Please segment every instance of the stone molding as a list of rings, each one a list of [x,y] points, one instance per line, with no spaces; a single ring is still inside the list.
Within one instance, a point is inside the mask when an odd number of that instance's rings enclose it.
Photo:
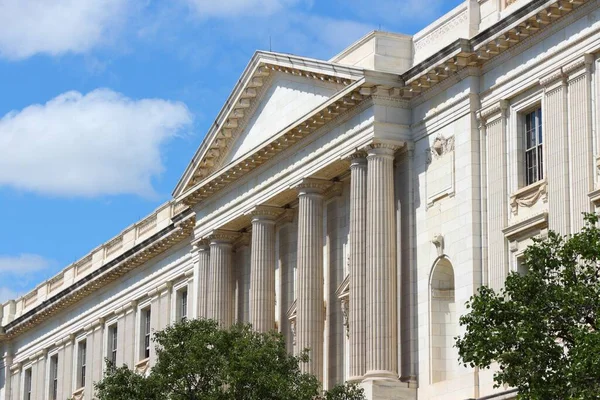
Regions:
[[[478,114],[479,117],[486,125],[488,121],[500,116],[507,110],[509,106],[509,102],[506,100],[501,100],[491,106],[481,110]]]
[[[235,240],[239,238],[240,233],[238,232],[219,229],[215,230],[204,239],[209,240],[211,244],[215,243],[232,244]]]
[[[546,204],[548,200],[548,194],[547,183],[545,179],[542,180],[521,189],[511,195],[510,200],[511,210],[513,215],[518,215],[519,207],[529,208],[536,204],[540,199]]]
[[[252,217],[252,220],[268,220],[273,221],[277,219],[284,211],[284,209],[279,207],[270,206],[264,205],[258,205],[251,210],[248,214]]]
[[[327,180],[314,178],[304,178],[299,182],[292,186],[299,192],[299,195],[308,194],[323,194],[332,184],[332,182]]]
[[[583,69],[587,70],[590,69],[594,62],[594,56],[591,54],[585,54],[574,61],[562,67],[563,74],[568,75],[573,75],[579,73]]]
[[[504,236],[511,242],[523,237],[533,230],[547,228],[548,224],[548,212],[542,212],[526,219],[513,224],[503,229]]]
[[[564,83],[566,78],[562,68],[558,68],[558,69],[552,72],[544,77],[539,79],[539,84],[547,90],[551,90],[553,85],[559,82]]]

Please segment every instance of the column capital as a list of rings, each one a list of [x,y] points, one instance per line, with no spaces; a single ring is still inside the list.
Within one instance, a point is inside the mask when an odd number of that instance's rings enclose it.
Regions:
[[[322,195],[325,190],[329,188],[332,184],[332,182],[327,180],[315,178],[304,178],[292,187],[297,190],[300,196],[308,194],[317,194]]]
[[[194,251],[208,251],[210,242],[205,238],[200,238],[200,239],[193,240],[191,244]]]
[[[219,229],[213,231],[205,238],[212,244],[232,244],[235,240],[239,238],[240,234],[239,232]]]
[[[394,141],[384,141],[378,140],[364,146],[360,150],[364,151],[367,155],[367,158],[373,156],[386,155],[393,156],[395,152],[403,147],[406,143],[403,142],[401,143]]]
[[[367,152],[363,150],[356,149],[355,151],[348,155],[344,157],[344,159],[350,162],[350,167],[352,168],[353,166],[366,164]]]
[[[259,221],[274,221],[286,210],[278,207],[262,205],[258,205],[251,210],[248,214],[252,218],[252,222]]]

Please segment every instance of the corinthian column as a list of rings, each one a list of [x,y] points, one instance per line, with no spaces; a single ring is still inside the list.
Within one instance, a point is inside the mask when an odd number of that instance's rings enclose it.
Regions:
[[[281,213],[280,209],[272,207],[258,206],[252,213],[251,265],[250,272],[250,322],[255,330],[259,332],[267,332],[275,328],[275,271],[276,265],[275,240],[275,220]]]
[[[398,380],[397,367],[397,322],[396,251],[393,166],[394,152],[399,147],[386,144],[371,144],[368,149],[367,199],[366,268],[366,338],[367,370],[365,378],[373,380],[386,379]]]
[[[366,298],[365,294],[366,278],[366,251],[365,246],[367,229],[366,224],[367,189],[367,168],[366,153],[358,152],[350,157],[351,184],[350,189],[350,233],[349,237],[350,251],[350,262],[349,269],[350,277],[349,346],[350,376],[349,380],[354,381],[361,380],[366,371],[365,359],[366,355]]]
[[[323,191],[328,186],[330,182],[312,179],[305,179],[296,187],[299,193],[298,220],[297,283],[298,287],[297,302],[297,331],[296,348],[301,351],[307,348],[310,350],[310,362],[301,365],[302,372],[313,373],[321,382],[323,378],[323,342],[324,320],[324,281],[323,258]]]
[[[209,276],[210,260],[210,248],[207,241],[202,240],[194,244],[194,249],[196,253],[197,260],[196,261],[194,273],[195,277],[194,280],[197,306],[196,307],[196,316],[199,318],[207,318],[207,293]]]
[[[232,262],[232,241],[239,235],[234,232],[222,231],[216,231],[210,237],[209,287],[208,292],[207,317],[216,320],[224,327],[228,327],[233,323],[234,317],[234,299],[235,277]]]

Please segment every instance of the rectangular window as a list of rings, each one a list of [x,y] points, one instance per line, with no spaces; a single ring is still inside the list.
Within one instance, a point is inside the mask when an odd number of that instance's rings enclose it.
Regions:
[[[542,110],[538,107],[537,109],[525,115],[525,181],[526,185],[530,185],[544,178],[543,163],[543,145],[542,122]]]
[[[184,290],[180,292],[179,301],[179,317],[181,321],[184,321],[187,317],[188,294],[187,290]]]
[[[108,358],[113,365],[116,365],[117,361],[118,336],[118,332],[117,323],[109,328],[108,343],[108,347],[109,351]]]
[[[57,394],[58,384],[58,355],[55,355],[50,358],[50,400],[57,400],[58,398]]]
[[[84,340],[79,342],[78,349],[78,388],[85,387],[86,381],[86,341]]]
[[[150,357],[150,348],[151,342],[150,344],[151,322],[151,310],[152,309],[148,308],[142,311],[142,322],[143,344],[143,358],[145,359]]]
[[[32,398],[32,370],[33,369],[29,368],[25,370],[24,383],[24,399],[27,400],[31,400]]]

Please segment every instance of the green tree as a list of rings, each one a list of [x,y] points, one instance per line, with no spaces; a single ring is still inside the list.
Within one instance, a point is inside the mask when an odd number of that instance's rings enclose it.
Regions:
[[[296,357],[287,352],[283,336],[277,332],[261,333],[254,332],[249,325],[235,325],[228,329],[222,329],[213,320],[187,320],[170,326],[153,334],[157,359],[148,376],[139,375],[125,366],[118,368],[109,364],[102,380],[95,385],[99,400],[150,400],[159,399],[182,400],[313,400],[320,397],[320,384],[314,376],[300,372],[300,363],[308,361],[308,351]],[[362,390],[352,385],[342,385],[324,395],[327,400],[363,400]]]
[[[583,231],[566,238],[551,231],[545,240],[537,240],[525,251],[523,263],[527,270],[525,274],[512,273],[507,277],[504,288],[497,292],[485,286],[466,303],[470,312],[460,318],[460,324],[466,328],[466,333],[455,341],[463,363],[472,367],[490,368],[494,362],[499,368],[494,377],[497,386],[505,384],[518,389],[520,399],[534,400],[587,399],[600,399],[600,335],[598,331],[600,307],[600,230],[597,226],[599,216],[588,213]]]

